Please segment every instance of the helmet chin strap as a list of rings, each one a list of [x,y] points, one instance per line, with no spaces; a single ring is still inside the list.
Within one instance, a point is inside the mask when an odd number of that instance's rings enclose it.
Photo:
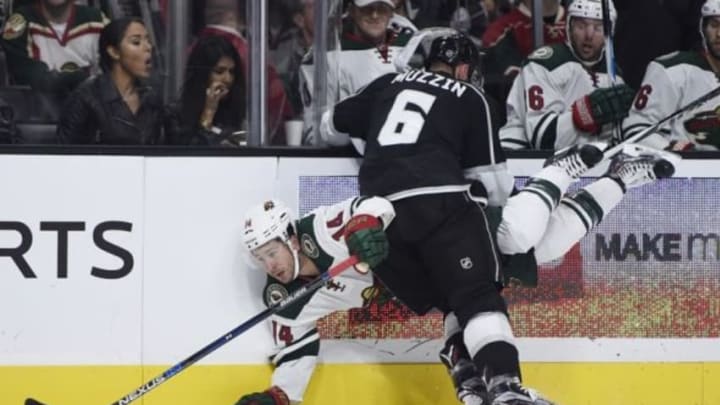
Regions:
[[[293,257],[293,276],[291,281],[294,281],[299,275],[300,271],[300,267],[298,251],[295,249],[293,247],[290,240],[286,240],[288,241],[284,241],[290,250]]]

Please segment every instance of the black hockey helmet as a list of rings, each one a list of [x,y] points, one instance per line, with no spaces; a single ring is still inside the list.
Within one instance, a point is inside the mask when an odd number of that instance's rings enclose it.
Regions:
[[[439,61],[454,67],[462,63],[466,63],[474,66],[478,64],[480,56],[478,51],[474,44],[465,34],[457,33],[436,38],[432,41],[429,53],[426,59],[426,68],[433,62]]]
[[[425,59],[425,68],[428,69],[433,62],[442,62],[453,67],[453,68],[460,64],[467,64],[471,67],[467,77],[472,78],[474,73],[478,73],[480,62],[480,54],[474,43],[465,35],[459,32],[450,34],[441,36],[434,39],[431,44],[429,53]]]

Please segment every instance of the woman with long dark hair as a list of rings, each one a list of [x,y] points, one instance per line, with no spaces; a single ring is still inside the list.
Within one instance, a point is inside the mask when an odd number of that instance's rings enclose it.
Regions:
[[[161,98],[147,83],[152,69],[152,44],[145,26],[141,20],[134,18],[121,18],[111,22],[102,30],[99,40],[100,63],[103,73],[82,84],[77,90],[70,95],[64,106],[57,132],[60,142],[80,144],[133,144],[148,145],[160,143],[164,111]]]
[[[185,81],[179,100],[172,108],[170,125],[167,130],[168,142],[174,144],[207,145],[223,145],[230,146],[237,145],[240,137],[233,136],[242,132],[246,114],[246,96],[244,79],[240,62],[236,50],[230,42],[220,36],[210,36],[199,40],[190,53],[185,71]]]

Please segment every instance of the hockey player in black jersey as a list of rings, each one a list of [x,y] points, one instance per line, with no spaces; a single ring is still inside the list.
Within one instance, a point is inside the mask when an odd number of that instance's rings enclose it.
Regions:
[[[390,243],[389,257],[373,271],[399,299],[420,315],[435,307],[450,315],[446,324],[447,345],[442,358],[448,368],[455,368],[461,358],[471,359],[472,367],[453,374],[460,399],[467,404],[461,390],[484,391],[472,403],[499,405],[537,405],[550,403],[521,385],[518,353],[500,289],[503,281],[502,266],[506,272],[510,264],[499,257],[520,253],[530,257],[529,268],[568,248],[593,226],[621,199],[625,188],[647,183],[669,174],[655,171],[656,164],[665,167],[663,157],[655,151],[633,146],[613,160],[611,171],[590,190],[570,198],[561,208],[560,199],[570,183],[602,158],[601,149],[593,145],[578,146],[560,152],[548,162],[548,167],[513,199],[499,225],[488,221],[483,205],[503,206],[515,182],[507,170],[490,109],[482,92],[471,83],[477,66],[478,54],[471,42],[465,36],[454,34],[434,39],[424,69],[382,76],[353,96],[345,99],[324,115],[321,131],[327,140],[343,142],[349,137],[364,157],[359,176],[361,194],[381,195],[393,202],[397,216],[387,233]],[[485,191],[479,195],[468,192],[468,183],[480,184]],[[533,223],[532,232],[519,228],[525,220]],[[601,189],[609,191],[604,199],[594,195]],[[527,210],[528,204],[541,208],[537,211]],[[558,232],[558,227],[566,227],[565,232]]]
[[[365,195],[381,195],[393,202],[397,216],[387,231],[390,247],[389,257],[373,271],[393,293],[417,314],[424,314],[434,307],[455,314],[463,331],[463,341],[477,369],[483,371],[490,387],[497,387],[491,400],[496,404],[535,404],[534,400],[521,385],[518,354],[504,301],[498,287],[501,277],[499,254],[483,208],[468,194],[468,183],[475,181],[482,183],[488,194],[480,196],[494,206],[502,206],[513,188],[514,180],[508,171],[488,102],[482,91],[471,83],[479,64],[479,55],[471,40],[460,34],[437,37],[432,43],[425,70],[411,70],[406,73],[382,76],[355,95],[342,101],[322,120],[328,133],[346,133],[365,156],[359,172],[360,192]]]

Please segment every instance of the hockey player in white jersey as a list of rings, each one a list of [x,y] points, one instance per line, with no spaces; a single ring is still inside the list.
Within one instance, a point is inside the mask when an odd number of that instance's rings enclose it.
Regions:
[[[618,74],[614,87],[607,71],[604,53],[604,41],[601,4],[599,0],[574,0],[567,9],[567,38],[565,43],[542,47],[533,52],[514,82],[507,100],[507,123],[500,131],[502,146],[507,149],[548,149],[557,150],[574,144],[608,140],[612,136],[615,126],[626,116],[635,93]],[[610,12],[613,25],[617,14],[610,0]]]
[[[699,26],[704,46],[701,51],[686,51],[674,52],[656,59],[648,64],[643,81],[628,115],[623,124],[624,137],[629,137],[651,126],[680,108],[718,86],[718,75],[720,67],[720,0],[708,0],[702,6]],[[669,145],[676,149],[691,146],[699,150],[720,150],[720,116],[717,111],[720,106],[720,96],[705,103],[701,109],[672,122],[669,129],[653,134],[644,143],[663,148]]]
[[[546,161],[544,168],[528,180],[524,188],[509,199],[504,207],[486,207],[488,223],[494,233],[498,249],[503,256],[502,263],[503,283],[535,286],[537,282],[537,265],[549,262],[563,256],[613,209],[619,204],[628,189],[652,183],[658,179],[672,176],[681,157],[671,153],[636,144],[627,144],[619,154],[613,157],[606,173],[596,181],[569,195],[565,195],[569,186],[602,159],[604,143],[591,143],[570,147],[558,152]],[[484,373],[478,371],[463,340],[463,332],[453,312],[445,316],[444,327],[445,345],[439,357],[449,370],[459,398],[466,404],[481,405],[546,405],[550,403],[534,391],[523,387],[518,376],[498,376],[488,379]]]
[[[389,201],[376,197],[358,197],[327,207],[320,207],[298,220],[294,219],[289,209],[279,200],[270,200],[249,210],[244,219],[243,241],[255,260],[269,274],[262,298],[269,305],[283,299],[321,273],[353,254],[371,267],[383,260],[388,251],[384,230],[394,218],[394,210]],[[315,367],[320,345],[316,324],[317,320],[333,312],[363,306],[364,296],[373,285],[373,276],[367,269],[358,268],[344,272],[308,298],[286,308],[271,317],[273,337],[277,350],[271,360],[275,366],[270,388],[264,392],[242,396],[237,405],[287,405],[291,403],[300,403]]]
[[[518,194],[509,199],[505,208],[487,207],[488,218],[499,249],[504,254],[503,279],[532,285],[537,279],[537,263],[543,263],[561,256],[619,203],[626,189],[653,182],[657,178],[671,176],[675,156],[631,144],[612,160],[608,174],[573,195],[560,199],[571,183],[601,159],[602,153],[595,145],[582,145],[560,152],[548,160],[546,167],[530,180]],[[320,207],[296,222],[286,206],[277,200],[271,200],[249,210],[245,217],[243,239],[246,246],[260,265],[268,274],[268,282],[262,294],[267,305],[281,300],[305,283],[352,253],[373,267],[384,259],[388,249],[384,231],[395,217],[391,202],[379,197],[359,197],[328,207]],[[236,405],[285,405],[301,402],[317,361],[320,343],[316,327],[317,320],[333,312],[362,306],[365,302],[365,291],[373,286],[372,276],[366,272],[349,270],[336,277],[330,284],[299,304],[290,306],[271,318],[273,338],[278,350],[272,360],[276,367],[269,390],[243,396]],[[486,384],[481,373],[477,372],[463,343],[462,331],[453,315],[446,317],[446,344],[440,358],[450,371],[459,400],[466,405],[510,405],[543,404],[536,394],[522,388],[517,377],[496,377]]]

